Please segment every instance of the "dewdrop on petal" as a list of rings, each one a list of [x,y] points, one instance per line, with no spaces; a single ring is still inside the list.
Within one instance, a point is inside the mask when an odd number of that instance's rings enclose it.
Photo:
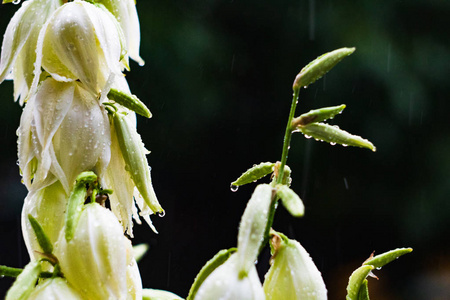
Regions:
[[[272,254],[271,266],[265,277],[264,285],[263,285],[267,300],[277,300],[281,299],[286,300],[327,300],[327,291],[322,276],[309,255],[299,242],[289,239],[283,234],[271,231],[272,238],[271,242]]]
[[[124,235],[121,226],[112,212],[96,203],[92,203],[84,206],[82,213],[75,229],[73,238],[67,242],[64,232],[61,233],[56,248],[55,254],[59,260],[62,272],[67,280],[88,299],[127,299],[128,292],[127,281],[127,269],[130,262],[131,245]]]
[[[34,63],[36,59],[36,49],[39,33],[43,25],[51,15],[62,3],[60,0],[31,0],[23,2],[21,7],[14,15],[9,23],[3,38],[0,67],[0,83],[7,79],[14,79],[14,100],[20,99],[21,106],[27,97],[29,89],[33,81],[34,73]]]
[[[123,32],[112,14],[107,11],[85,1],[75,1],[64,4],[56,11],[42,29],[38,41],[36,66],[35,70],[36,76],[33,83],[32,89],[37,88],[41,67],[57,80],[65,82],[79,80],[90,90],[96,94],[100,94],[107,84],[108,79],[111,74],[121,75],[121,66],[120,61],[125,54]]]

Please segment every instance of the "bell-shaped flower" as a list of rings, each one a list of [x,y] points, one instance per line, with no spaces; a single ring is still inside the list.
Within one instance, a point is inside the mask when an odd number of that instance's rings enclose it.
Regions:
[[[127,300],[142,300],[142,282],[138,266],[136,260],[133,258],[130,264],[128,264],[127,269],[127,287],[128,293]]]
[[[116,18],[120,25],[122,29],[126,40],[127,52],[130,58],[134,60],[142,66],[144,63],[143,59],[139,56],[140,38],[140,29],[138,15],[137,13],[135,0],[95,0],[95,3],[99,3],[104,5]]]
[[[272,231],[272,235],[271,244],[273,252],[270,269],[265,276],[264,286],[264,290],[267,300],[279,300],[277,299],[292,300],[302,299],[309,300],[327,300],[327,291],[322,277],[320,272],[315,265],[310,256],[298,241],[288,239],[283,234]]]
[[[248,203],[241,220],[238,236],[238,245],[236,253],[232,254],[231,257],[213,271],[203,282],[195,295],[195,300],[218,299],[226,300],[227,299],[265,299],[264,292],[256,270],[255,263],[264,237],[271,205],[273,200],[273,190],[271,186],[267,184],[262,184],[257,186],[251,198]]]
[[[60,182],[57,181],[51,185],[37,191],[30,192],[25,199],[22,211],[22,231],[27,248],[31,259],[39,259],[43,257],[37,253],[42,252],[31,224],[28,218],[29,213],[38,221],[52,244],[54,245],[58,239],[64,225],[64,219],[67,203],[68,196],[64,190]]]
[[[42,68],[58,81],[68,82],[78,80],[82,82],[88,89],[96,94],[100,94],[104,89],[110,76],[121,74],[121,60],[125,54],[125,41],[121,27],[110,12],[85,1],[73,1],[65,4],[57,9],[42,29],[39,36],[37,48],[37,57],[34,82],[32,87],[32,91],[36,88],[39,82],[39,75]]]
[[[110,156],[110,134],[108,117],[105,109],[98,102],[95,94],[85,89],[81,82],[59,82],[51,78],[47,78],[43,81],[38,90],[29,100],[22,115],[20,126],[18,130],[18,148],[19,164],[25,184],[29,190],[38,190],[59,180],[68,195],[78,174],[84,171],[96,169],[98,174],[102,174],[109,162]]]
[[[55,278],[47,279],[39,283],[29,297],[28,300],[58,300],[62,299],[67,300],[82,300],[84,299],[81,294],[72,287],[65,279],[58,277]]]
[[[132,273],[137,271],[128,270],[128,266],[132,264],[132,249],[130,241],[123,234],[122,227],[112,212],[96,203],[92,203],[84,206],[74,232],[73,238],[67,241],[63,231],[56,246],[55,255],[59,260],[61,270],[67,280],[88,299],[134,299],[133,293],[138,295],[142,292],[138,284],[128,286],[130,281],[135,282],[137,277],[135,273],[128,276],[128,272]]]
[[[43,25],[55,10],[62,5],[62,0],[31,0],[23,2],[21,7],[15,14],[8,25],[3,39],[0,66],[0,83],[7,79],[14,79],[14,97],[16,101],[20,98],[20,104],[23,105],[33,81],[34,73],[34,63],[36,59],[36,50],[39,33]]]
[[[235,253],[224,263],[213,271],[202,284],[196,294],[194,300],[209,300],[213,299],[228,300],[244,299],[247,300],[264,300],[265,298],[264,292],[255,267],[254,265],[244,271],[237,253]]]

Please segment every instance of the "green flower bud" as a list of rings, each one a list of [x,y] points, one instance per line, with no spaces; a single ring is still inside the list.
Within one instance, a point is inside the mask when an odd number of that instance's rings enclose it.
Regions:
[[[47,279],[39,283],[28,299],[29,300],[58,300],[62,299],[67,300],[80,300],[84,299],[79,292],[74,289],[67,281],[62,278],[56,277],[58,278]]]
[[[52,183],[57,180],[61,182],[67,194],[69,194],[77,176],[84,171],[96,169],[100,175],[105,171],[110,159],[110,131],[109,120],[104,107],[99,104],[95,95],[84,88],[80,82],[60,82],[48,77],[40,86],[36,94],[30,98],[24,110],[18,132],[19,165],[23,175],[23,181],[29,190],[38,190]]]
[[[39,253],[43,251],[40,247],[33,229],[28,218],[29,214],[33,216],[39,223],[52,244],[55,244],[64,225],[64,214],[66,209],[68,196],[66,194],[60,182],[57,181],[51,185],[37,191],[30,192],[25,199],[22,211],[22,231],[24,239],[26,245],[31,259],[33,260],[43,258]]]
[[[242,299],[249,300],[264,300],[265,298],[263,289],[255,267],[253,264],[249,269],[243,268],[237,253],[235,253],[224,263],[213,271],[206,279],[200,287],[195,296],[194,300],[209,300],[213,299],[230,300]]]
[[[286,236],[272,231],[272,237],[271,244],[273,252],[272,255],[271,266],[268,272],[265,276],[264,286],[264,290],[267,300],[277,300],[281,299],[286,300],[294,300],[298,299],[307,300],[312,300],[327,299],[327,291],[323,280],[321,274],[304,248],[297,241],[288,239]]]
[[[63,232],[60,236],[56,246],[55,255],[59,260],[62,272],[67,280],[86,297],[90,299],[126,299],[130,292],[139,293],[135,288],[128,289],[127,282],[127,270],[128,266],[132,261],[132,249],[131,244],[127,238],[123,236],[122,228],[112,212],[96,203],[86,204],[82,212],[73,238],[69,241],[67,241]]]
[[[73,81],[78,80],[87,86],[89,90],[99,95],[103,89],[107,88],[107,81],[112,74],[121,75],[120,59],[123,54],[123,34],[115,18],[107,11],[85,1],[76,1],[67,3],[56,10],[50,19],[41,30],[37,47],[37,57],[35,73],[40,74],[41,67],[58,81]],[[32,89],[37,88],[39,77],[35,76]]]
[[[7,79],[14,79],[14,97],[16,101],[20,99],[21,106],[27,97],[28,91],[33,81],[34,75],[34,63],[36,59],[36,49],[39,32],[46,21],[57,8],[62,5],[62,0],[30,0],[23,3],[21,7],[15,14],[8,25],[3,39],[0,66],[0,83]]]

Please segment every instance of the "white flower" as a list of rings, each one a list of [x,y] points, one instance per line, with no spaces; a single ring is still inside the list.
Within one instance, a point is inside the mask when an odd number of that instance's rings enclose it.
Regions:
[[[0,83],[6,79],[14,79],[14,97],[16,101],[20,98],[20,104],[23,104],[33,81],[34,73],[34,63],[36,59],[36,49],[39,32],[46,21],[57,8],[62,5],[62,0],[30,0],[23,3],[21,7],[15,14],[8,25],[3,39],[0,66]]]
[[[272,238],[271,243],[274,250],[271,266],[267,274],[265,275],[264,288],[265,293],[268,300],[276,300],[280,299],[289,300],[298,300],[302,299],[309,300],[327,300],[327,291],[320,272],[317,268],[309,255],[299,242],[289,239],[280,233],[272,232]]]
[[[30,192],[25,199],[22,211],[22,230],[25,242],[31,259],[39,259],[43,257],[37,252],[42,252],[32,227],[28,219],[28,215],[31,214],[39,223],[52,244],[55,244],[64,225],[64,220],[68,197],[59,181],[57,181],[51,185],[37,191]]]
[[[140,29],[138,15],[137,13],[135,0],[95,0],[96,3],[101,3],[114,15],[121,26],[126,39],[127,50],[129,57],[138,62],[140,66],[144,65],[144,61],[142,59],[139,54],[140,40]]]
[[[128,275],[128,265],[132,264],[132,250],[131,243],[123,234],[121,226],[112,212],[96,203],[92,203],[84,206],[73,237],[70,241],[66,240],[64,232],[62,232],[56,246],[55,254],[59,261],[63,273],[66,279],[71,284],[85,296],[90,299],[133,299],[133,293],[141,293],[138,283],[128,287],[129,281],[134,282],[137,278],[136,274]],[[132,273],[137,271],[129,270]]]
[[[95,95],[84,88],[80,82],[58,82],[51,78],[46,78],[39,87],[38,92],[29,99],[21,118],[21,122],[18,132],[19,165],[23,176],[23,181],[29,190],[38,190],[53,183],[57,180],[61,182],[67,194],[69,194],[75,180],[81,172],[95,169],[100,176],[106,168],[110,158],[110,140],[109,121],[105,109],[99,104]]]
[[[47,279],[39,283],[29,297],[28,300],[62,300],[60,299],[69,300],[80,300],[84,299],[81,295],[62,278],[56,277],[57,278]]]
[[[241,273],[243,269],[236,252],[224,263],[213,271],[202,284],[196,294],[194,300],[201,300],[264,300],[265,298],[262,286],[257,273],[256,269],[254,265],[248,270],[245,271],[246,274]]]
[[[109,77],[113,74],[117,75],[121,74],[121,66],[120,61],[125,54],[125,43],[122,30],[113,15],[107,11],[85,1],[77,1],[67,3],[59,8],[46,23],[40,32],[37,49],[37,57],[34,82],[32,88],[36,88],[39,81],[39,75],[42,68],[57,80],[66,82],[78,80],[85,84],[87,88],[96,94],[100,94],[107,84]]]

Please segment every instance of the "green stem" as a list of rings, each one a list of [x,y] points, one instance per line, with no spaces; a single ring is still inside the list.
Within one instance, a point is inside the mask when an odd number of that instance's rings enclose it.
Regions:
[[[23,270],[24,269],[18,268],[14,268],[1,265],[0,266],[0,277],[6,276],[7,277],[17,277]]]
[[[290,112],[288,120],[286,127],[284,139],[281,159],[281,163],[278,169],[278,176],[272,181],[276,184],[282,184],[284,175],[284,170],[287,161],[291,138],[293,130],[291,124],[294,117],[299,95],[300,88],[294,90],[293,98],[292,100]],[[260,253],[270,239],[270,230],[272,227],[278,200],[279,199],[274,192],[273,197],[265,230],[264,239],[259,251]]]

